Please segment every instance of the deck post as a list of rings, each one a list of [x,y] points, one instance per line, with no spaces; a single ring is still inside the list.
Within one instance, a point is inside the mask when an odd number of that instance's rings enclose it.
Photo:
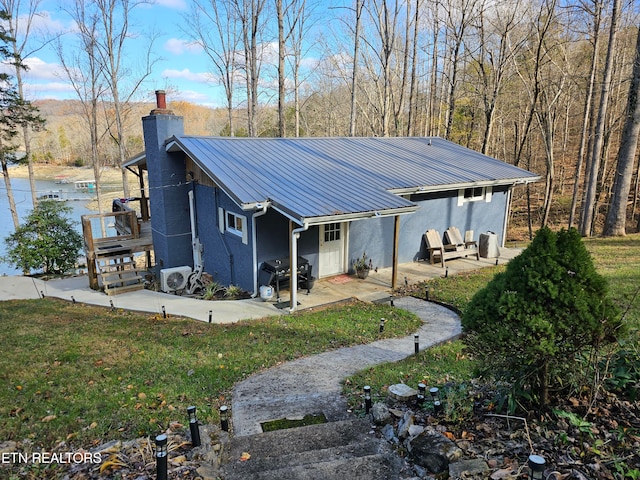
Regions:
[[[398,246],[399,240],[400,220],[400,216],[396,215],[394,218],[394,232],[393,241],[392,264],[392,277],[391,286],[392,290],[395,290],[397,285],[398,261]]]

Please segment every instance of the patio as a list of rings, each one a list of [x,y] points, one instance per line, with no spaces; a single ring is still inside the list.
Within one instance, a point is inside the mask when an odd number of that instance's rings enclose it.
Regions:
[[[310,294],[306,295],[306,290],[300,289],[297,296],[300,310],[336,303],[355,298],[365,301],[377,301],[389,298],[391,294],[391,284],[392,268],[384,268],[371,271],[366,279],[361,279],[354,275],[344,275],[316,280]],[[497,264],[496,260],[501,264],[506,263],[522,252],[523,248],[500,248],[500,258],[481,258],[477,260],[473,257],[448,260],[444,269],[438,264],[432,265],[428,262],[415,262],[398,264],[398,286],[411,285],[431,278],[442,277],[447,274],[452,275],[462,272],[475,270]],[[289,302],[289,290],[281,289],[281,302]]]

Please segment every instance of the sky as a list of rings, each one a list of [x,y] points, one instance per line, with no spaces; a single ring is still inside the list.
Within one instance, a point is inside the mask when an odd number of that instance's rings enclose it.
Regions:
[[[190,0],[153,0],[153,3],[138,4],[133,11],[130,30],[135,33],[135,38],[128,39],[126,63],[130,71],[129,78],[139,78],[141,69],[144,64],[150,38],[154,37],[152,56],[154,60],[151,75],[140,88],[142,100],[151,101],[155,90],[166,89],[170,100],[182,100],[213,107],[224,106],[223,89],[211,74],[212,68],[203,50],[188,37],[186,17],[193,6]],[[22,58],[29,69],[24,76],[26,84],[25,96],[31,101],[47,99],[70,99],[78,98],[66,78],[53,42],[42,45],[42,39],[58,35],[67,54],[74,51],[74,25],[69,15],[64,11],[74,4],[69,0],[41,0],[28,45]],[[321,21],[328,11],[329,1],[318,0],[315,12],[317,20],[309,39],[325,35],[330,26]],[[318,51],[307,50],[306,65],[317,62]],[[266,46],[267,51],[271,50],[270,55],[275,61],[278,46],[274,43]],[[335,5],[342,0],[331,0]],[[347,5],[352,2],[345,0]]]

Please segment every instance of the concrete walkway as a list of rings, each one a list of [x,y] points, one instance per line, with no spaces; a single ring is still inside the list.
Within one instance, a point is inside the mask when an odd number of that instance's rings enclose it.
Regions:
[[[363,369],[382,363],[398,361],[413,354],[415,350],[414,335],[405,338],[380,340],[369,344],[343,348],[292,361],[251,376],[246,380],[236,384],[233,390],[231,406],[233,433],[236,438],[261,433],[261,422],[285,418],[297,418],[309,414],[323,413],[329,422],[349,419],[346,400],[341,394],[342,388],[341,382],[347,377]],[[461,333],[460,321],[456,314],[444,307],[411,297],[395,298],[395,306],[415,313],[425,322],[417,332],[421,350],[456,337]]]

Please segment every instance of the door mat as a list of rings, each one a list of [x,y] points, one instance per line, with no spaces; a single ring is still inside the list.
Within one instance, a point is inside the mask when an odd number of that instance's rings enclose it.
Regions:
[[[279,309],[289,308],[290,304],[290,301],[286,301],[284,302],[274,303],[274,306]],[[298,304],[296,305],[301,305],[300,302],[295,302]]]
[[[335,284],[342,284],[350,282],[352,279],[351,277],[345,274],[341,275],[339,275],[328,279],[329,282]]]

